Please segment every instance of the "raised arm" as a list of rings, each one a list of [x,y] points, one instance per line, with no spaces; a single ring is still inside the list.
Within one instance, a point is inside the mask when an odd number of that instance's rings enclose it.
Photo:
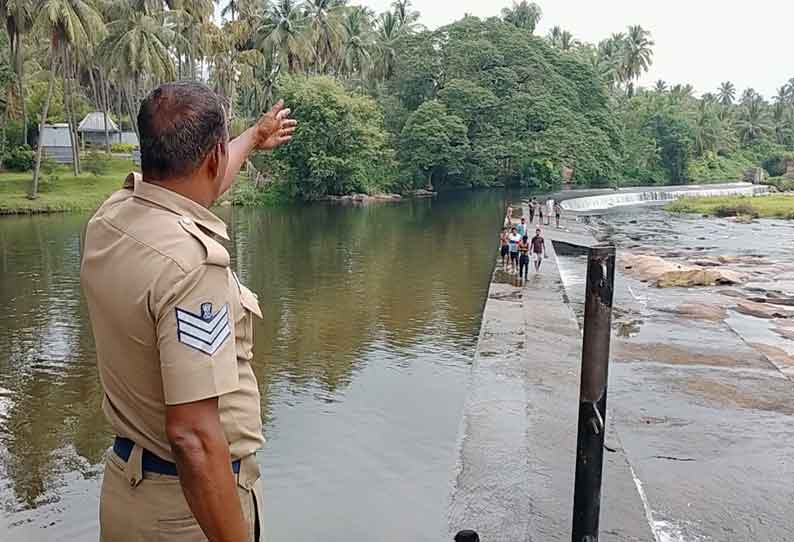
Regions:
[[[284,103],[280,100],[272,109],[261,117],[255,124],[229,143],[228,151],[229,155],[228,165],[221,190],[221,194],[225,193],[233,184],[243,164],[254,150],[271,150],[289,141],[297,126],[297,121],[288,117],[292,110],[284,108]]]

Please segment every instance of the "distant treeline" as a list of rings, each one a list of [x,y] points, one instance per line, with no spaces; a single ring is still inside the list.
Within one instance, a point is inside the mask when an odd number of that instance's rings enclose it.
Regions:
[[[537,4],[522,1],[485,20],[469,16],[433,32],[423,27],[409,0],[396,1],[388,12],[378,14],[343,0],[229,0],[220,25],[212,20],[213,2],[205,0],[0,0],[4,31],[0,33],[0,157],[34,140],[37,126],[45,121],[75,124],[89,111],[97,110],[134,131],[137,106],[148,91],[161,82],[181,78],[203,79],[225,98],[233,132],[241,130],[278,97],[286,98],[302,125],[293,142],[273,156],[258,156],[237,197],[250,203],[281,198],[317,199],[330,194],[515,185],[547,187],[567,180],[581,186],[662,183],[738,179],[748,167],[764,165],[772,176],[782,175],[794,149],[794,80],[783,86],[771,104],[750,88],[739,94],[730,82],[696,99],[692,85],[668,85],[660,80],[652,89],[637,88],[637,80],[651,66],[654,46],[650,32],[636,25],[595,45],[581,42],[557,26],[545,36],[534,35],[542,14]]]

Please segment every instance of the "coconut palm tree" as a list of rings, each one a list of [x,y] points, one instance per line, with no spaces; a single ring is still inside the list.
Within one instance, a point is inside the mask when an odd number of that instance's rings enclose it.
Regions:
[[[721,104],[725,107],[732,105],[735,99],[736,95],[736,89],[734,84],[729,81],[721,83],[717,93],[718,98]]]
[[[307,29],[309,33],[309,43],[311,47],[312,62],[314,73],[321,74],[328,73],[331,68],[335,64],[334,57],[340,50],[343,39],[343,33],[341,21],[345,0],[308,0],[305,4],[305,14],[307,21]]]
[[[357,6],[347,10],[342,22],[342,27],[344,31],[344,40],[338,72],[349,77],[357,73],[362,81],[366,79],[372,68],[372,53],[375,48],[372,29],[372,23],[373,13],[367,8]]]
[[[558,26],[554,26],[549,33],[548,38],[551,45],[563,51],[569,51],[580,44],[579,43],[568,30],[563,30]]]
[[[38,13],[34,23],[34,31],[49,38],[49,55],[50,59],[48,89],[41,117],[39,134],[43,134],[52,95],[57,66],[56,61],[59,57],[65,75],[69,66],[69,52],[88,48],[104,35],[105,29],[100,13],[96,10],[93,3],[86,0],[42,0],[37,9]],[[40,168],[43,149],[43,145],[39,144],[37,151],[33,177],[29,197],[33,198],[37,197]],[[66,95],[67,91],[65,88],[64,102],[70,101],[71,97]]]
[[[275,65],[285,67],[290,73],[294,73],[302,67],[307,50],[307,46],[304,32],[307,24],[301,3],[295,0],[276,0],[255,24],[255,33],[258,46],[268,58],[273,59]]]
[[[604,74],[603,78],[611,88],[617,83],[623,81],[623,50],[625,42],[625,35],[621,33],[617,33],[602,41],[598,45],[598,63],[601,67],[598,72]]]
[[[777,94],[773,98],[777,106],[784,106],[790,103],[791,90],[787,84],[778,88]]]
[[[379,77],[384,80],[392,77],[397,56],[396,48],[397,42],[404,33],[406,28],[401,25],[398,17],[392,11],[388,11],[381,14],[375,23],[377,60],[376,65]]]
[[[761,96],[756,94],[749,95],[746,90],[747,100],[743,102],[736,124],[737,130],[742,143],[750,144],[770,134],[773,129],[766,106]]]
[[[533,34],[542,16],[542,11],[539,5],[533,2],[529,2],[526,0],[522,0],[519,2],[514,0],[512,7],[505,7],[502,11],[502,17],[504,21],[513,25],[519,28],[527,30],[531,34]]]
[[[23,141],[27,143],[28,122],[25,96],[24,73],[24,37],[31,29],[34,19],[34,0],[0,0],[0,19],[4,24],[9,40],[10,63],[16,76],[18,100],[21,107],[23,126]]]
[[[123,0],[119,0],[115,8],[118,17],[107,25],[108,36],[99,46],[99,56],[105,68],[117,78],[134,131],[139,132],[136,119],[142,94],[149,88],[164,80],[175,79],[176,71],[170,47],[186,48],[185,40],[175,29],[174,18],[178,15],[170,12],[151,10],[137,10]]]
[[[746,106],[752,102],[762,100],[762,98],[754,89],[750,87],[743,91],[740,101],[741,104]]]
[[[229,20],[234,21],[236,15],[240,13],[240,8],[238,0],[228,0],[228,3],[222,8],[221,13],[222,18],[228,18]]]
[[[667,88],[667,84],[664,80],[658,79],[660,80],[657,80],[654,86],[654,91],[658,94],[664,94],[667,92],[668,86]]]
[[[652,41],[650,32],[637,25],[629,27],[624,41],[623,50],[624,57],[623,62],[623,73],[625,80],[628,84],[628,95],[632,97],[634,90],[634,83],[643,73],[647,72],[652,63],[653,50],[654,42]]]
[[[419,16],[419,12],[412,9],[412,4],[411,0],[395,0],[392,4],[393,12],[397,18],[401,27],[403,27],[417,23]]]

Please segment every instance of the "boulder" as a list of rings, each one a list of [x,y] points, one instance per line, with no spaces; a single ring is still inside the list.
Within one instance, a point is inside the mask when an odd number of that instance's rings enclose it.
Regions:
[[[739,284],[745,279],[742,274],[729,270],[712,268],[706,269],[698,267],[676,263],[656,256],[638,255],[624,255],[621,261],[624,269],[636,275],[643,281],[654,282],[659,288],[706,286]]]
[[[740,313],[746,315],[764,319],[789,318],[794,317],[794,312],[780,308],[774,305],[759,303],[747,300],[742,300],[737,303],[735,310]]]

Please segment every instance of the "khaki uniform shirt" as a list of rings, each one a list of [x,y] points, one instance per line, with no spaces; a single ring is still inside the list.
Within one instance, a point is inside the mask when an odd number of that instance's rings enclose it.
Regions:
[[[253,356],[253,316],[262,318],[256,296],[240,283],[229,267],[229,253],[215,238],[228,239],[226,225],[207,208],[174,192],[130,175],[124,189],[111,196],[99,209],[87,226],[81,272],[82,288],[88,304],[96,344],[98,368],[104,392],[103,410],[116,434],[125,437],[166,460],[175,461],[165,431],[165,407],[219,396],[219,413],[233,460],[248,456],[263,445],[259,390],[250,362]]]

